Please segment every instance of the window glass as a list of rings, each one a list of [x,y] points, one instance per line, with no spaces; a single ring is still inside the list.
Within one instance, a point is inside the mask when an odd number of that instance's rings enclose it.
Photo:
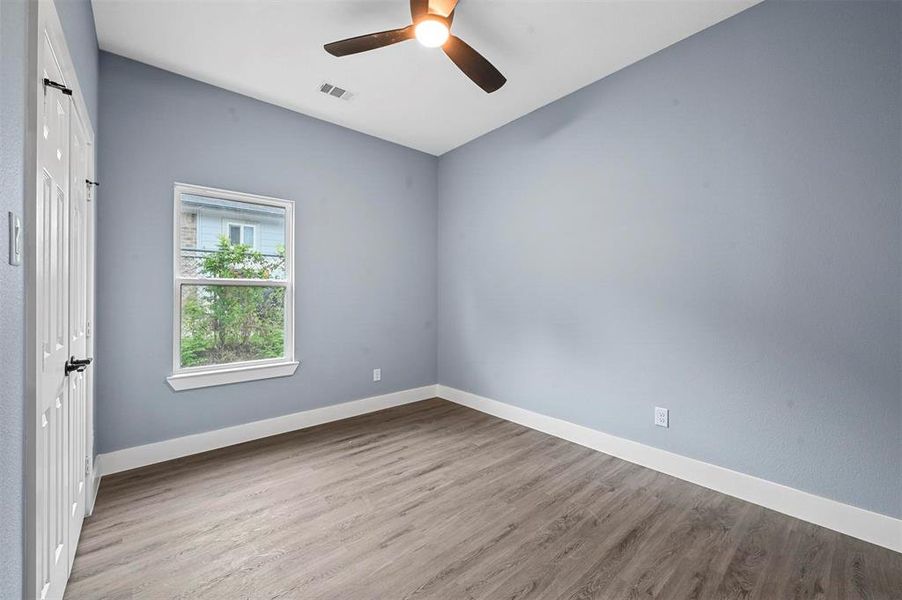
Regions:
[[[215,365],[282,357],[284,353],[284,288],[246,285],[227,286],[223,285],[195,285],[183,284],[181,288],[181,312],[180,363],[182,367],[191,367]]]
[[[241,230],[239,226],[235,225],[229,225],[229,240],[232,245],[239,245],[241,242]]]
[[[248,202],[183,193],[181,197],[180,220],[177,233],[179,237],[180,276],[200,278],[240,278],[285,279],[285,208]]]

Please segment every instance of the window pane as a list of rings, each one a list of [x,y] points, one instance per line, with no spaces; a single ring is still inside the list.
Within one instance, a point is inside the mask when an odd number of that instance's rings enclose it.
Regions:
[[[181,285],[181,321],[180,354],[182,367],[205,366],[280,357],[284,356],[284,287],[211,285],[206,286]]]
[[[285,229],[286,221],[285,208],[183,193],[181,197],[181,211],[178,231],[179,239],[181,276],[192,277],[270,279],[285,279]]]

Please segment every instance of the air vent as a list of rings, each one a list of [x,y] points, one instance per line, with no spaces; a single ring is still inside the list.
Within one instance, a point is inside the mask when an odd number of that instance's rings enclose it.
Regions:
[[[344,100],[350,100],[353,95],[349,91],[329,83],[323,83],[319,88],[322,93]]]

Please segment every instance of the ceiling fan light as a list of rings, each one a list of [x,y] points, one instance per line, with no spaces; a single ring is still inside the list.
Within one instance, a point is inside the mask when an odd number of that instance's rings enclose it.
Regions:
[[[446,42],[449,36],[449,29],[445,23],[437,19],[428,18],[419,22],[415,28],[415,35],[417,39],[423,46],[433,48],[441,46]]]

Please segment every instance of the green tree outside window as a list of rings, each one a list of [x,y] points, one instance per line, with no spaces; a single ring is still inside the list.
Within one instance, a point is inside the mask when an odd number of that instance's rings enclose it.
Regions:
[[[181,363],[183,367],[201,366],[280,357],[284,355],[284,288],[275,286],[183,285],[182,290]],[[213,278],[269,279],[280,276],[284,268],[285,254],[284,246],[277,248],[277,257],[267,256],[245,244],[231,244],[227,237],[220,236],[216,251],[203,258],[200,270],[203,276]]]

